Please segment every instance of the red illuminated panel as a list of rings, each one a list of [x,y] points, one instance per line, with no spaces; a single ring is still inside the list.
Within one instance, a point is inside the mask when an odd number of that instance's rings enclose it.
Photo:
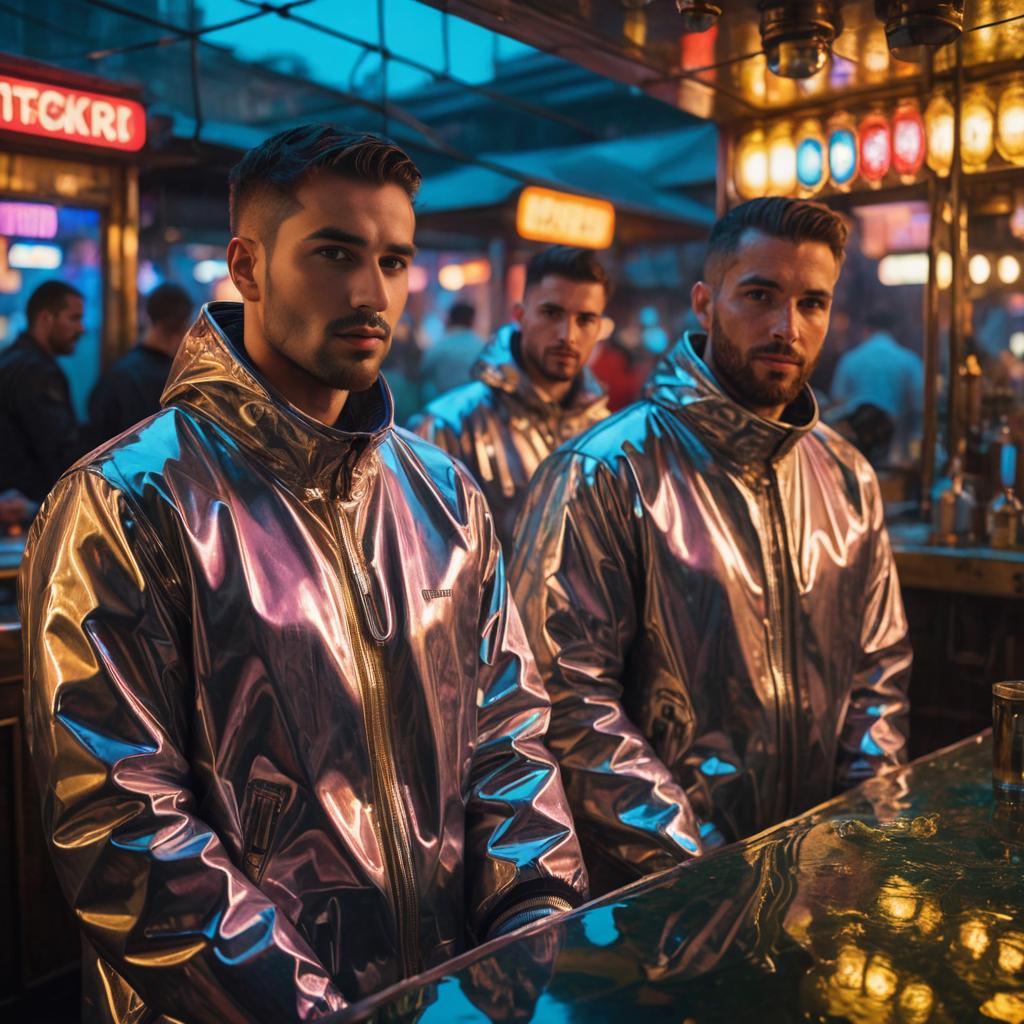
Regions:
[[[860,168],[862,177],[869,182],[880,182],[889,171],[892,155],[890,129],[887,119],[882,114],[874,113],[865,117],[861,123],[859,130]]]
[[[137,151],[145,144],[145,109],[135,101],[16,78],[0,74],[0,129],[54,140],[124,151]]]
[[[915,103],[909,102],[900,105],[893,117],[892,128],[893,164],[897,173],[906,178],[913,178],[920,170],[924,162],[926,150],[926,137],[924,121],[920,111]]]

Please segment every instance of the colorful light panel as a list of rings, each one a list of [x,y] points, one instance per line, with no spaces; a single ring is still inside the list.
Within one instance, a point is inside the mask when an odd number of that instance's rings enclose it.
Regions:
[[[837,124],[830,129],[828,144],[828,152],[830,179],[835,187],[844,190],[848,189],[857,175],[858,167],[858,149],[856,135],[850,126],[844,121]]]
[[[860,171],[863,178],[870,183],[875,184],[879,183],[889,171],[892,156],[890,132],[887,119],[880,113],[875,112],[867,115],[861,122],[858,133]]]
[[[905,183],[909,183],[916,177],[924,163],[926,148],[926,138],[924,121],[917,104],[912,101],[907,101],[899,105],[892,119],[892,165]]]

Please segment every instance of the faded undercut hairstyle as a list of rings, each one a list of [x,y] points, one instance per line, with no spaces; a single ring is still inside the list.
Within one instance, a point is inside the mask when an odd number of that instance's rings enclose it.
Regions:
[[[314,173],[327,172],[347,179],[379,185],[396,184],[413,200],[421,182],[421,174],[411,159],[402,149],[375,134],[358,132],[325,124],[310,124],[287,130],[271,137],[245,154],[229,175],[230,224],[233,235],[238,233],[243,215],[255,209],[262,222],[264,244],[271,248],[280,224],[297,206],[296,193],[305,181]]]
[[[848,231],[842,217],[821,203],[782,197],[769,197],[751,200],[734,207],[715,223],[710,234],[705,265],[705,279],[716,287],[719,285],[731,258],[739,248],[747,231],[755,231],[767,236],[788,240],[794,243],[818,242],[828,246],[839,266],[843,264]]]
[[[613,286],[612,281],[607,271],[592,250],[565,246],[551,246],[535,254],[527,265],[525,284],[526,289],[550,275],[562,277],[575,282],[591,282],[600,284],[604,290],[606,299],[610,297]]]

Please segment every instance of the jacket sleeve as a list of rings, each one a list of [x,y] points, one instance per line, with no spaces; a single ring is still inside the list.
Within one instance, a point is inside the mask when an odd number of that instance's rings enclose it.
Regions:
[[[322,965],[278,908],[233,864],[214,828],[201,818],[198,795],[192,791],[187,751],[194,710],[187,600],[154,533],[118,490],[93,471],[78,469],[59,482],[33,525],[20,580],[29,745],[42,794],[44,830],[62,888],[88,941],[153,1011],[183,1022],[307,1021],[345,1005]]]
[[[438,416],[431,412],[428,407],[409,420],[408,429],[413,433],[458,458],[463,458],[459,441],[454,431]]]
[[[912,658],[908,628],[897,573],[888,535],[884,523],[883,505],[874,474],[865,460],[860,467],[870,510],[871,558],[859,637],[856,668],[839,739],[837,771],[837,788],[845,789],[877,774],[887,767],[906,762],[909,704],[907,694]]]
[[[550,718],[550,704],[539,677],[507,585],[501,548],[482,498],[476,493],[482,512],[486,566],[481,594],[480,653],[481,670],[477,690],[477,742],[471,766],[467,815],[467,872],[472,931],[481,939],[505,933],[547,915],[579,905],[587,896],[587,876],[557,764],[544,742]]]
[[[673,865],[700,852],[699,828],[686,794],[623,707],[624,687],[628,687],[628,654],[637,631],[637,577],[641,553],[636,547],[627,500],[616,492],[618,483],[602,463],[571,452],[558,452],[546,460],[535,475],[517,526],[517,543],[510,574],[528,637],[553,704],[549,744],[558,757],[596,892]]]

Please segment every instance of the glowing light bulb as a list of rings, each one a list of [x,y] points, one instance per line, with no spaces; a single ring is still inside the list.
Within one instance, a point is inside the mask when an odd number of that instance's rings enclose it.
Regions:
[[[926,163],[939,176],[947,176],[951,170],[954,145],[954,111],[952,105],[946,96],[938,93],[929,103],[925,111],[924,120],[927,137]]]
[[[861,176],[876,188],[888,172],[892,161],[892,148],[889,122],[879,111],[868,114],[861,122],[858,131],[859,157]]]
[[[797,180],[797,171],[796,150],[793,137],[792,123],[784,121],[776,125],[769,135],[767,145],[768,177],[769,193],[776,195],[788,196],[796,192]]]
[[[828,152],[830,178],[833,186],[840,190],[847,191],[856,177],[858,169],[858,155],[857,138],[849,115],[839,115],[829,123]]]
[[[825,150],[825,139],[820,122],[814,118],[803,121],[798,127],[795,135],[796,149],[796,164],[797,180],[804,194],[811,195],[819,191],[826,181]]]
[[[913,181],[923,165],[926,151],[926,140],[925,123],[917,103],[912,100],[901,102],[892,118],[892,160],[894,168],[905,184]]]
[[[964,101],[961,117],[961,155],[965,172],[972,173],[983,170],[992,154],[994,147],[995,116],[992,105],[984,91],[979,88],[972,91]]]
[[[1015,257],[1008,255],[1004,255],[998,259],[996,266],[997,277],[1001,283],[1009,285],[1013,284],[1021,277],[1021,268],[1020,263]]]
[[[968,272],[971,282],[977,285],[983,285],[990,279],[992,270],[991,262],[987,257],[981,254],[976,254],[969,259],[968,266]]]
[[[755,129],[745,134],[737,143],[734,158],[734,182],[737,194],[743,199],[747,200],[760,197],[766,194],[768,183],[768,156],[764,133],[761,129]]]
[[[997,132],[996,137],[996,147],[1000,155],[1009,162],[1019,165],[1024,165],[1024,82],[1017,80],[1007,87],[1000,97],[996,113]]]

